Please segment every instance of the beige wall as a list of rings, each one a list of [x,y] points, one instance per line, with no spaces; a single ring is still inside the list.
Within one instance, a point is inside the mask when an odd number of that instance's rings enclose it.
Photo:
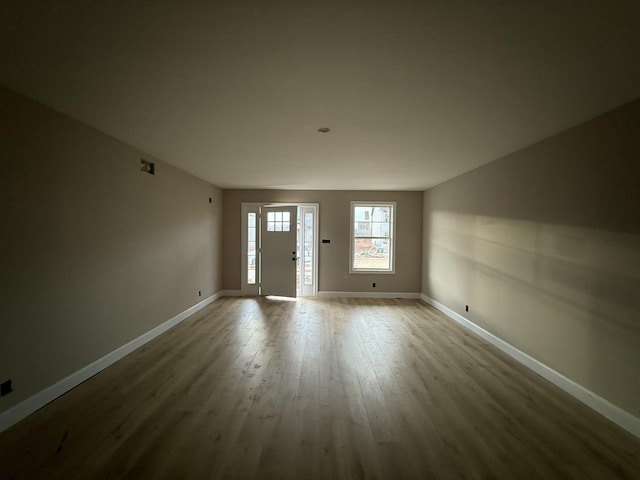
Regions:
[[[140,158],[149,156],[32,101],[0,87],[0,179],[2,231],[0,237],[2,274],[0,278],[0,380],[13,379],[14,393],[0,399],[0,412],[85,366],[220,290],[222,285],[221,253],[222,207],[222,190],[157,160],[156,176],[139,172]]]
[[[241,202],[307,202],[320,204],[319,239],[330,239],[331,244],[319,244],[319,291],[371,292],[404,292],[419,293],[421,288],[422,224],[422,192],[318,191],[250,190],[224,190],[224,283],[224,288],[228,290],[241,290]],[[396,273],[391,275],[349,274],[350,203],[354,200],[377,201],[397,201],[396,264]],[[377,287],[372,287],[374,281]]]
[[[427,191],[424,196],[424,219],[423,292],[559,372],[635,415],[640,416],[640,221],[640,100],[480,168]]]

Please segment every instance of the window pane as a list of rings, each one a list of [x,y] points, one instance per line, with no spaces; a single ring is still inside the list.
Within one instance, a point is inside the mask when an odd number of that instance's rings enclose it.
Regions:
[[[372,247],[372,242],[370,238],[358,238],[354,240],[354,263],[356,258],[369,255],[369,252]]]
[[[390,270],[390,259],[388,245],[382,244],[383,240],[357,239],[356,238],[354,246],[354,263],[353,268],[358,269],[385,270]]]
[[[283,222],[283,231],[287,231],[286,232],[290,231],[290,222],[286,221],[288,222]]]
[[[283,213],[283,221],[288,222],[290,221],[290,212],[286,211],[281,213]]]
[[[247,283],[251,285],[256,283],[255,267],[256,251],[256,224],[257,214],[254,212],[249,212],[247,219],[248,223],[247,253]]]
[[[372,223],[371,228],[371,236],[376,237],[389,237],[389,223]]]
[[[312,285],[312,258],[311,256],[307,256],[305,257],[304,268],[304,285]]]
[[[282,213],[284,212],[279,211],[277,212],[275,212],[275,219],[277,222],[281,222],[282,220]]]
[[[359,237],[367,237],[372,236],[371,229],[371,223],[369,222],[356,222],[354,225],[354,236]]]
[[[312,285],[313,281],[313,215],[309,212],[305,212],[304,217],[303,243],[304,247],[303,257],[304,259],[304,272],[303,285]]]
[[[354,221],[368,221],[370,220],[370,216],[369,214],[371,207],[355,207],[354,212]]]
[[[267,212],[267,221],[269,222],[271,222],[275,221],[275,213],[273,212]]]
[[[389,220],[389,208],[387,207],[377,207],[373,209],[373,216],[372,220],[375,222],[388,222]]]
[[[268,221],[267,224],[267,231],[275,231],[275,222],[271,221]]]

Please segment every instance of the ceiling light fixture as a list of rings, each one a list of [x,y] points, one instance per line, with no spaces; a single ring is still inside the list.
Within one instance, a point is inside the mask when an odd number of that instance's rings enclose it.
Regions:
[[[318,132],[325,133],[331,132],[329,131],[331,130],[327,127],[323,127],[318,129]]]

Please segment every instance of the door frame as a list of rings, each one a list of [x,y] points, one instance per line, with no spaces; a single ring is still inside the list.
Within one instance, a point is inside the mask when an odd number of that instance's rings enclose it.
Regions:
[[[247,284],[248,260],[248,253],[247,249],[248,241],[248,213],[257,213],[257,227],[256,231],[260,232],[260,211],[261,207],[295,206],[298,207],[296,217],[296,229],[300,207],[312,207],[314,216],[313,247],[313,293],[310,297],[318,297],[319,288],[318,281],[319,221],[319,213],[320,204],[312,202],[241,202],[241,294],[244,296],[260,296],[260,264],[259,257],[260,253],[259,244],[259,233],[257,238],[258,244],[258,248],[256,252],[256,283],[252,285]],[[300,267],[298,275],[304,277],[303,269]],[[303,281],[302,277],[299,281]]]

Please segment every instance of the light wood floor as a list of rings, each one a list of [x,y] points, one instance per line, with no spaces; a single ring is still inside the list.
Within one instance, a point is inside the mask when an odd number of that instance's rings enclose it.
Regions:
[[[286,300],[223,298],[0,435],[0,478],[105,478],[198,479],[231,478],[290,479],[640,479],[640,440],[628,434],[432,309],[412,300]]]

